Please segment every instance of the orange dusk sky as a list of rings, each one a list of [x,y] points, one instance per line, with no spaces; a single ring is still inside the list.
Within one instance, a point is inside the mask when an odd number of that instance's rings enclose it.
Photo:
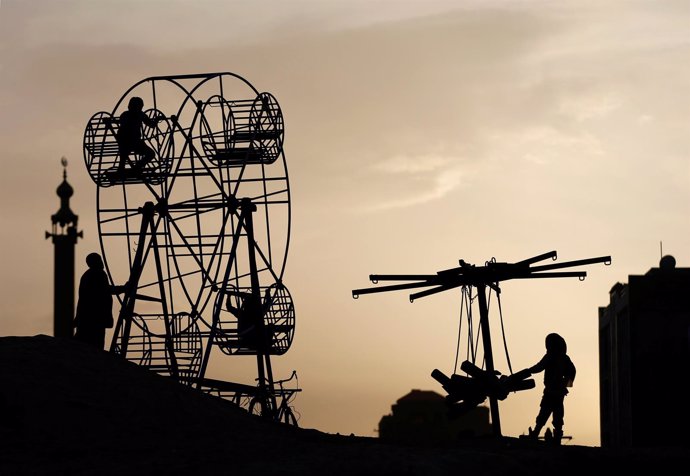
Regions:
[[[95,185],[84,168],[82,134],[91,114],[111,109],[130,85],[150,76],[229,71],[247,78],[258,90],[272,92],[283,108],[292,211],[291,245],[284,277],[298,312],[295,339],[289,353],[273,360],[277,379],[297,369],[303,391],[295,401],[302,427],[373,436],[379,420],[397,399],[413,388],[444,392],[429,374],[436,367],[449,374],[454,366],[460,299],[458,290],[410,303],[405,291],[351,299],[351,289],[369,286],[369,273],[430,273],[456,266],[459,259],[480,265],[492,258],[512,262],[557,249],[560,261],[612,255],[612,266],[587,265],[588,279],[534,280],[503,283],[502,302],[510,357],[515,370],[535,364],[544,353],[544,335],[556,331],[564,337],[579,374],[565,404],[565,432],[576,444],[599,445],[599,412],[597,307],[607,305],[610,286],[658,265],[661,244],[684,267],[690,266],[690,25],[690,4],[684,1],[335,0],[331,1],[109,0],[1,0],[0,5],[0,147],[2,151],[1,200],[0,335],[52,334],[52,246],[43,236],[59,203],[54,191],[61,179],[60,157],[69,159],[68,178],[75,191],[72,203],[85,237],[77,246],[77,280],[84,268],[84,256],[98,249]],[[509,396],[500,406],[504,433],[516,437],[534,423],[543,386],[539,374],[536,389]],[[250,381],[253,377],[229,356],[213,363],[213,376],[232,381]],[[507,373],[496,313],[491,315],[497,369]]]

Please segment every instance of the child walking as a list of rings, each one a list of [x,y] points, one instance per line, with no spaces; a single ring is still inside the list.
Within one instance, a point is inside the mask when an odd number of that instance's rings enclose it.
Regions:
[[[551,415],[552,418],[554,444],[560,444],[563,434],[564,414],[564,399],[568,392],[568,387],[572,387],[576,372],[576,368],[567,354],[567,344],[561,336],[555,333],[547,335],[545,341],[546,353],[538,363],[527,370],[532,373],[538,373],[544,371],[544,390],[540,405],[540,410],[537,416],[534,429],[529,428],[529,437],[537,439],[541,430]]]

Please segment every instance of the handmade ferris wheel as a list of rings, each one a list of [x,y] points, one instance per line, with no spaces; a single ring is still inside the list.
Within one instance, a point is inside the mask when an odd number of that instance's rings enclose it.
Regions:
[[[99,238],[107,271],[112,283],[127,283],[110,350],[159,373],[174,377],[184,383],[235,397],[246,394],[262,399],[261,408],[269,409],[275,402],[270,356],[286,353],[294,335],[295,316],[293,301],[283,281],[290,235],[290,189],[283,146],[284,128],[282,112],[276,99],[269,93],[259,91],[245,79],[231,72],[192,75],[151,77],[138,82],[124,93],[110,112],[97,112],[88,122],[84,136],[84,154],[87,170],[96,184]],[[258,386],[208,380],[205,373],[214,348],[228,355],[257,355]]]

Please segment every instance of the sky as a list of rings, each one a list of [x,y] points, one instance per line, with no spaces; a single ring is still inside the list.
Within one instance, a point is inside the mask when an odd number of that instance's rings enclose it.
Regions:
[[[1,0],[0,5],[0,143],[2,147],[0,265],[0,335],[31,335],[52,333],[52,245],[43,237],[59,204],[54,192],[61,179],[60,157],[68,157],[68,179],[76,191],[71,203],[85,236],[77,246],[77,276],[87,253],[98,250],[95,189],[83,163],[82,138],[89,116],[112,108],[129,86],[149,76],[225,71],[235,72],[278,99],[285,117],[285,154],[290,180],[292,227],[284,280],[294,299],[297,316],[295,339],[289,352],[273,361],[277,379],[297,369],[303,391],[295,401],[301,426],[334,433],[375,436],[379,419],[410,389],[444,391],[429,375],[435,367],[449,374],[454,370],[460,309],[460,292],[452,291],[410,303],[405,291],[352,298],[350,290],[369,286],[369,273],[431,273],[456,266],[460,259],[479,265],[489,260],[513,262],[556,249],[560,261],[612,255],[612,266],[587,265],[588,279],[531,280],[503,283],[501,296],[506,339],[514,371],[535,364],[544,353],[544,336],[553,331],[563,335],[579,374],[565,404],[565,432],[574,444],[599,445],[597,316],[613,285],[659,265],[660,245],[684,268],[690,264],[690,5],[683,1],[399,1],[219,1]],[[543,385],[539,375],[536,389],[511,395],[500,404],[503,433],[515,437],[534,424]],[[216,377],[234,381],[250,378],[229,356],[210,369]],[[508,372],[495,304],[490,317],[497,369]]]

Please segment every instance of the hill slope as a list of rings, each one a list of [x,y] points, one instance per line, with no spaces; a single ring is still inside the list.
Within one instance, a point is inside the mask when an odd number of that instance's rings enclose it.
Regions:
[[[225,401],[205,395],[147,371],[108,353],[91,349],[77,342],[40,335],[33,337],[0,337],[0,474],[102,475],[177,474],[322,474],[334,475],[389,474],[441,475],[446,474],[576,474],[594,469],[658,469],[678,464],[686,466],[690,461],[687,450],[614,451],[597,448],[570,446],[554,448],[513,439],[461,442],[451,447],[424,448],[387,445],[371,438],[330,435],[315,430],[299,429],[271,423],[247,414]]]

